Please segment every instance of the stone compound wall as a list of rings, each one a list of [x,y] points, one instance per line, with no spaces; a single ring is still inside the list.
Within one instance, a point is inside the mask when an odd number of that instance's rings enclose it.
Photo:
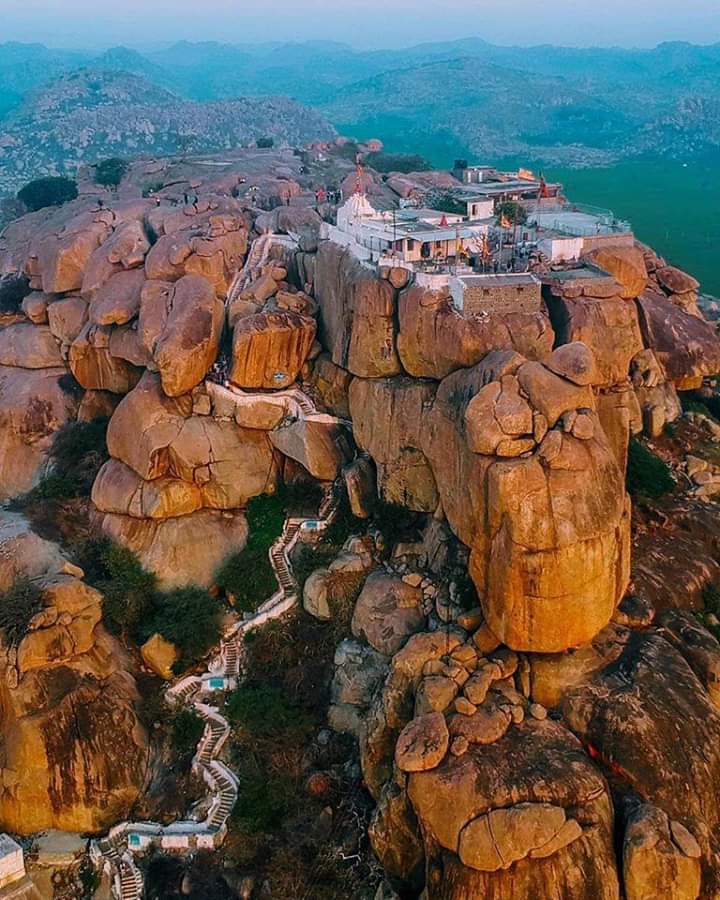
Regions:
[[[525,284],[495,282],[489,279],[485,284],[472,278],[465,281],[459,279],[451,283],[451,291],[456,308],[466,316],[481,314],[501,316],[516,313],[532,314],[541,311],[542,307],[541,287],[539,282],[529,282]]]

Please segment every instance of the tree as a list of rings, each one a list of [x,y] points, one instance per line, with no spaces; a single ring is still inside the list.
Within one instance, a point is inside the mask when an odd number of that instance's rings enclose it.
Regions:
[[[515,201],[506,201],[496,206],[496,216],[498,224],[502,224],[504,221],[513,225],[523,225],[527,222],[528,216],[527,210],[520,204]]]
[[[98,184],[108,187],[118,187],[128,168],[128,162],[121,158],[111,158],[102,161],[96,165],[95,180]]]
[[[17,197],[31,211],[36,211],[50,206],[59,205],[77,198],[78,194],[77,185],[74,180],[64,177],[45,177],[34,180],[29,183],[18,192]]]
[[[413,172],[429,171],[431,167],[430,163],[422,156],[415,154],[409,154],[378,152],[374,152],[367,155],[366,160],[370,167],[381,173],[401,172],[406,174]]]
[[[264,149],[269,149],[274,147],[274,138],[267,136],[269,137],[262,137],[257,139],[256,144],[257,148]]]

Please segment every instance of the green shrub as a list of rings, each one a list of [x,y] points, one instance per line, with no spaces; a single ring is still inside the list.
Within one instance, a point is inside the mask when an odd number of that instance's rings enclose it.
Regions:
[[[429,162],[420,155],[412,154],[389,153],[382,151],[368,154],[366,158],[367,164],[378,172],[383,173],[397,172],[404,173],[428,171],[432,168]]]
[[[256,144],[257,148],[264,149],[269,149],[274,147],[274,138],[267,136],[265,137],[261,137],[257,139]]]
[[[97,164],[95,172],[95,179],[98,184],[108,187],[118,187],[128,168],[128,161],[117,157],[104,160]]]
[[[59,205],[77,198],[78,194],[77,185],[74,180],[64,177],[44,177],[32,181],[23,187],[17,194],[18,199],[31,211],[36,211],[51,206]]]
[[[418,514],[401,505],[380,501],[376,505],[373,515],[373,521],[382,534],[387,544],[394,543],[414,535],[418,528],[419,518]]]
[[[170,740],[173,751],[181,758],[185,758],[193,756],[206,726],[201,718],[193,709],[185,708],[177,710],[170,718]]]
[[[77,562],[84,570],[88,581],[99,589],[104,595],[103,612],[106,623],[112,632],[138,639],[141,624],[147,621],[155,603],[156,579],[153,574],[145,570],[136,556],[129,550],[105,538],[88,541],[76,551]]]
[[[0,627],[3,631],[8,645],[15,647],[20,643],[27,633],[30,623],[35,615],[43,609],[42,592],[29,578],[21,577],[16,579],[7,591],[0,594]]]
[[[151,182],[146,184],[142,191],[142,196],[146,198],[158,192],[163,189],[164,185],[164,181],[160,180],[159,181]]]
[[[239,777],[238,799],[232,813],[232,821],[245,831],[251,834],[263,833],[277,830],[289,808],[293,789],[292,779],[287,776],[267,772],[258,767],[244,770]]]
[[[289,702],[283,689],[264,683],[240,685],[229,697],[226,704],[227,716],[232,723],[242,729],[244,735],[251,739],[276,738],[291,735],[295,736],[305,734],[312,724],[304,712]]]
[[[652,452],[639,440],[632,438],[629,445],[627,475],[627,490],[633,497],[645,497],[651,499],[658,499],[670,492],[676,487],[670,468],[662,459]]]
[[[692,412],[701,414],[715,420],[716,417],[711,408],[716,408],[716,404],[710,400],[709,403],[699,398],[696,394],[684,392],[680,392],[681,405],[684,413],[688,413]]]
[[[524,206],[515,201],[506,201],[497,205],[495,212],[498,224],[504,219],[512,225],[524,225],[527,221],[528,217],[528,213]]]
[[[222,609],[219,601],[211,596],[203,589],[192,585],[162,593],[158,592],[151,599],[150,608],[146,613],[138,628],[138,639],[143,642],[157,632],[177,647],[181,656],[180,667],[201,657],[214,645],[219,641],[221,634],[220,618]]]
[[[103,612],[106,623],[112,632],[142,644],[156,632],[177,646],[183,666],[201,657],[221,638],[221,603],[201,588],[191,586],[164,592],[158,590],[156,576],[144,568],[134,553],[106,538],[86,542],[75,550],[76,561],[85,571],[87,580],[104,594]]]
[[[61,500],[79,497],[89,497],[98,471],[108,458],[106,439],[108,420],[104,418],[97,418],[89,422],[72,421],[66,424],[56,434],[50,451],[51,471],[25,498],[27,502],[43,499]]]
[[[282,490],[273,495],[264,495],[251,499],[246,512],[249,530],[247,544],[243,550],[227,558],[219,568],[215,580],[219,587],[235,597],[238,608],[244,611],[253,611],[277,590],[277,583],[268,555],[269,549],[282,532],[286,514],[286,494]]]
[[[702,594],[705,610],[707,612],[708,612],[720,617],[720,590],[714,583],[709,583],[703,590]]]

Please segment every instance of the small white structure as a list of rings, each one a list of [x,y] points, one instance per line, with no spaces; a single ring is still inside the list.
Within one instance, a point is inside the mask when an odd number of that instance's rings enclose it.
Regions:
[[[0,834],[0,889],[1,889],[22,879],[25,877],[25,871],[23,851],[20,845],[7,834]]]
[[[569,262],[577,260],[581,257],[584,251],[585,239],[582,237],[575,237],[557,234],[544,237],[538,241],[538,249],[552,262]]]
[[[355,192],[337,212],[337,226],[328,226],[327,236],[336,243],[352,247],[358,258],[382,264],[406,264],[411,268],[436,270],[454,265],[458,258],[478,252],[481,240],[488,234],[488,223],[467,223],[461,215],[428,209],[397,212],[379,212],[373,208],[365,194]]]
[[[470,196],[463,199],[466,203],[468,218],[473,221],[489,219],[493,218],[495,209],[495,201],[482,196]]]

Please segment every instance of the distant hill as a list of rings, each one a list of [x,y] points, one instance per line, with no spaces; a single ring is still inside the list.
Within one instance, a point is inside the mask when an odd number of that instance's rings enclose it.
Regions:
[[[272,137],[276,143],[303,144],[315,139],[334,138],[335,131],[320,114],[284,97],[258,97],[201,103],[187,100],[145,78],[120,71],[87,67],[70,73],[31,93],[22,107],[13,111],[0,126],[0,193],[12,193],[32,178],[48,174],[72,174],[81,165],[113,156],[129,157],[220,152],[245,145],[265,136]]]
[[[491,162],[512,156],[543,164],[577,167],[603,165],[641,155],[681,159],[720,155],[720,44],[700,46],[675,41],[647,50],[615,48],[500,47],[473,36],[459,41],[431,43],[391,50],[359,51],[345,44],[329,42],[238,44],[180,42],[145,54],[119,46],[101,54],[57,52],[40,45],[0,44],[0,131],[6,132],[0,143],[12,157],[10,180],[39,164],[55,166],[66,149],[70,166],[104,146],[126,147],[126,152],[167,152],[207,142],[203,149],[217,149],[271,126],[261,108],[243,99],[239,124],[227,104],[241,98],[285,96],[318,111],[304,130],[295,119],[296,106],[275,111],[288,125],[283,135],[307,134],[325,118],[344,133],[360,138],[381,137],[392,150],[425,153],[435,164],[448,165],[458,155]],[[57,91],[71,91],[70,75],[79,72],[87,87],[86,66],[95,71],[142,79],[137,96],[122,102],[120,137],[108,121],[108,133],[80,113],[83,102],[103,119],[108,96],[98,104],[90,91],[76,105],[72,127],[91,127],[90,146],[62,128],[54,138],[49,118],[35,105],[44,90],[51,102]],[[18,131],[22,121],[31,126],[42,123],[42,147],[36,156],[29,137]],[[138,126],[127,120],[127,109],[138,104],[146,108]],[[186,101],[221,104],[215,107],[181,107]],[[173,94],[152,99],[152,87]],[[151,114],[153,102],[167,108]],[[254,132],[250,116],[261,116]],[[118,85],[107,83],[111,95]]]

